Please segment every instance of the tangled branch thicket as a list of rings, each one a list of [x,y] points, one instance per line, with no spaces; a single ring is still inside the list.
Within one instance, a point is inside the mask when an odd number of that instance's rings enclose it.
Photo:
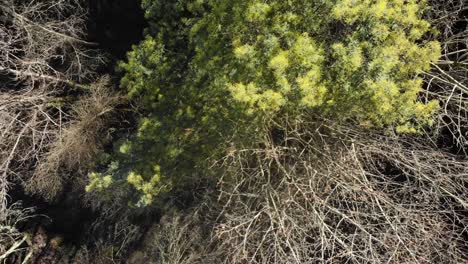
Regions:
[[[3,81],[0,90],[0,126],[2,135],[0,143],[0,149],[2,193],[1,199],[2,209],[6,207],[6,191],[8,178],[24,179],[41,154],[45,152],[52,141],[58,137],[61,128],[66,119],[65,113],[58,107],[53,106],[63,104],[64,98],[59,97],[68,82],[72,82],[76,67],[85,68],[80,62],[84,54],[71,40],[61,37],[69,29],[70,38],[78,38],[84,10],[79,8],[74,2],[60,1],[55,3],[40,1],[33,1],[29,3],[22,1],[11,1],[10,20],[0,26],[0,71]],[[66,58],[69,48],[76,50],[74,59]],[[77,11],[76,15],[65,15],[72,8]],[[69,66],[61,70],[58,66]]]
[[[286,141],[280,146],[273,144],[271,139],[265,148],[235,151],[227,161],[231,172],[225,182],[232,183],[222,187],[221,199],[225,209],[213,234],[220,242],[221,251],[227,253],[225,263],[431,263],[461,263],[467,261],[465,252],[468,248],[466,237],[468,200],[466,200],[468,172],[464,162],[424,144],[391,136],[376,135],[350,130],[338,131],[329,129],[320,137],[320,129],[312,133],[306,132],[313,124],[300,123],[308,128],[287,128]],[[344,137],[326,136],[335,133]]]
[[[1,235],[9,238],[10,242],[0,243],[0,257],[22,253],[21,248],[25,246],[23,236],[10,221],[15,216],[25,216],[32,213],[17,206],[11,208],[7,191],[12,183],[22,187],[34,194],[40,195],[49,200],[55,199],[61,194],[65,175],[72,173],[59,173],[61,170],[77,174],[89,167],[106,138],[103,134],[109,112],[113,109],[118,97],[108,88],[109,84],[105,77],[93,84],[99,77],[95,70],[105,62],[94,44],[83,40],[86,36],[85,31],[86,7],[81,0],[35,0],[31,1],[13,0],[5,0],[0,3],[1,10],[0,15],[0,188],[0,219]]]
[[[441,103],[441,112],[438,124],[434,130],[439,137],[441,133],[448,135],[441,140],[444,145],[454,146],[453,151],[466,153],[468,142],[467,125],[468,117],[466,96],[468,92],[468,30],[467,25],[468,21],[466,0],[454,0],[438,1],[434,0],[429,2],[430,10],[427,11],[427,16],[432,25],[438,30],[439,34],[437,37],[441,44],[442,48],[442,56],[438,62],[434,64],[431,71],[424,73],[426,76],[427,87],[424,99],[437,98]]]
[[[51,164],[52,157],[48,157],[49,150],[53,149],[55,154],[58,145],[65,147],[74,147],[62,139],[71,133],[71,128],[66,131],[62,129],[70,125],[70,121],[80,119],[89,122],[93,119],[97,124],[103,120],[96,120],[108,111],[116,98],[102,88],[95,88],[106,85],[102,82],[96,85],[83,85],[97,78],[95,70],[104,61],[96,50],[89,47],[94,44],[83,41],[86,10],[80,5],[80,1],[68,0],[60,1],[7,1],[12,5],[9,16],[10,20],[0,25],[0,70],[2,82],[0,89],[0,129],[2,136],[0,141],[1,203],[4,210],[6,203],[6,192],[8,179],[18,182],[27,181],[37,168],[38,172],[44,170],[42,163]],[[81,94],[91,93],[85,105],[72,105]],[[90,135],[93,127],[86,126]],[[89,149],[93,154],[97,145]],[[89,118],[91,114],[96,114],[97,118]],[[75,107],[75,112],[68,110]],[[80,138],[83,141],[92,140]],[[102,98],[100,102],[95,101]]]
[[[216,255],[210,249],[210,241],[207,235],[209,225],[203,223],[205,216],[206,210],[200,210],[201,207],[185,215],[177,214],[167,215],[162,218],[160,223],[153,226],[145,235],[142,240],[142,248],[132,253],[127,263],[132,264],[136,264],[148,262],[162,264],[179,264],[202,263],[217,263]]]
[[[150,259],[157,264],[181,263],[463,263],[467,261],[468,237],[468,169],[464,159],[440,150],[424,140],[355,130],[325,121],[318,127],[316,121],[282,120],[283,127],[278,127],[282,132],[284,141],[278,142],[273,135],[266,137],[260,148],[234,150],[217,165],[226,172],[219,184],[219,195],[217,199],[209,198],[191,212],[167,218],[154,228],[151,236],[145,240],[141,249],[133,255],[132,259]]]

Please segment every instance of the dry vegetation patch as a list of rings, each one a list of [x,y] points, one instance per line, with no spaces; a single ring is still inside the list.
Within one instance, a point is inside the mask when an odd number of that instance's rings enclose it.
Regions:
[[[57,138],[39,160],[32,176],[26,184],[28,192],[39,194],[49,199],[54,199],[63,190],[63,182],[68,181],[67,177],[72,177],[78,175],[87,175],[88,170],[95,166],[98,156],[102,152],[104,144],[109,142],[111,137],[108,129],[110,120],[109,116],[119,102],[123,99],[109,89],[109,81],[106,77],[98,82],[90,86],[88,93],[71,106],[70,117],[70,121],[62,127]],[[86,183],[86,177],[79,179],[75,179],[77,185],[83,188]]]
[[[468,171],[463,161],[459,161],[453,156],[424,145],[402,139],[353,131],[346,131],[346,138],[317,138],[317,134],[298,133],[294,130],[287,134],[288,141],[284,147],[271,144],[267,148],[237,151],[230,158],[229,164],[232,174],[228,174],[230,184],[222,187],[221,200],[225,202],[220,222],[214,232],[226,257],[226,263],[459,263],[466,262],[467,192]]]

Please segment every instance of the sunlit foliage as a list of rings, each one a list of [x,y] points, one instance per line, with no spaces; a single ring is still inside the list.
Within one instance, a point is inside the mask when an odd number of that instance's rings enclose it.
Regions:
[[[424,41],[423,36],[430,28],[429,24],[420,18],[424,3],[416,0],[336,0],[332,1],[314,0],[265,1],[225,0],[186,0],[178,1],[144,0],[143,4],[149,24],[145,40],[128,53],[128,60],[120,65],[125,74],[121,84],[137,103],[141,118],[138,132],[124,147],[120,154],[121,180],[129,183],[142,193],[142,204],[149,204],[161,190],[169,190],[168,186],[179,186],[208,173],[205,161],[226,151],[230,144],[246,144],[263,135],[268,127],[268,121],[280,115],[314,114],[344,122],[354,122],[366,127],[394,129],[402,133],[418,133],[423,126],[432,124],[432,116],[438,107],[438,101],[418,102],[418,95],[422,90],[422,81],[417,74],[429,69],[431,63],[439,57],[440,49],[438,43]]]

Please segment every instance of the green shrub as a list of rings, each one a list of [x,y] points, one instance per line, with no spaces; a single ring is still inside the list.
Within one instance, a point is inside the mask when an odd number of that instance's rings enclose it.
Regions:
[[[145,40],[128,53],[128,60],[120,65],[126,74],[121,83],[135,101],[141,116],[138,132],[121,150],[122,182],[127,178],[142,194],[141,204],[149,204],[157,193],[152,190],[167,190],[194,181],[201,175],[209,174],[206,161],[225,152],[229,145],[254,142],[255,138],[264,136],[270,120],[279,115],[293,116],[306,113],[344,121],[352,121],[367,127],[395,127],[398,132],[418,132],[423,126],[432,124],[432,116],[439,104],[435,101],[424,103],[417,101],[418,95],[422,90],[422,81],[417,74],[429,69],[430,63],[439,58],[440,50],[439,43],[423,41],[423,36],[430,28],[429,24],[420,18],[424,3],[416,0],[336,0],[332,1],[314,0],[267,1],[223,0],[186,0],[178,1],[144,0],[143,4],[149,24]]]

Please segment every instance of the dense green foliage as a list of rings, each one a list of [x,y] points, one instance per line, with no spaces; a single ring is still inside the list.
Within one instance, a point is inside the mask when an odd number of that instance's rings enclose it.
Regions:
[[[144,0],[143,4],[149,24],[145,40],[128,53],[128,60],[120,65],[126,74],[121,84],[138,104],[141,118],[138,130],[132,139],[121,145],[110,172],[116,183],[130,184],[141,193],[139,205],[149,205],[157,194],[196,179],[199,175],[208,173],[206,161],[225,152],[230,144],[247,144],[262,136],[269,126],[267,121],[282,115],[314,114],[339,121],[354,122],[367,127],[394,127],[397,131],[414,133],[432,122],[432,116],[439,104],[435,101],[423,103],[417,100],[422,88],[422,81],[417,75],[428,68],[440,55],[439,43],[422,41],[423,35],[430,29],[429,24],[420,18],[424,3],[416,0],[291,0],[287,1],[199,0],[166,1],[158,0]],[[110,177],[94,173],[91,186],[109,186]]]

